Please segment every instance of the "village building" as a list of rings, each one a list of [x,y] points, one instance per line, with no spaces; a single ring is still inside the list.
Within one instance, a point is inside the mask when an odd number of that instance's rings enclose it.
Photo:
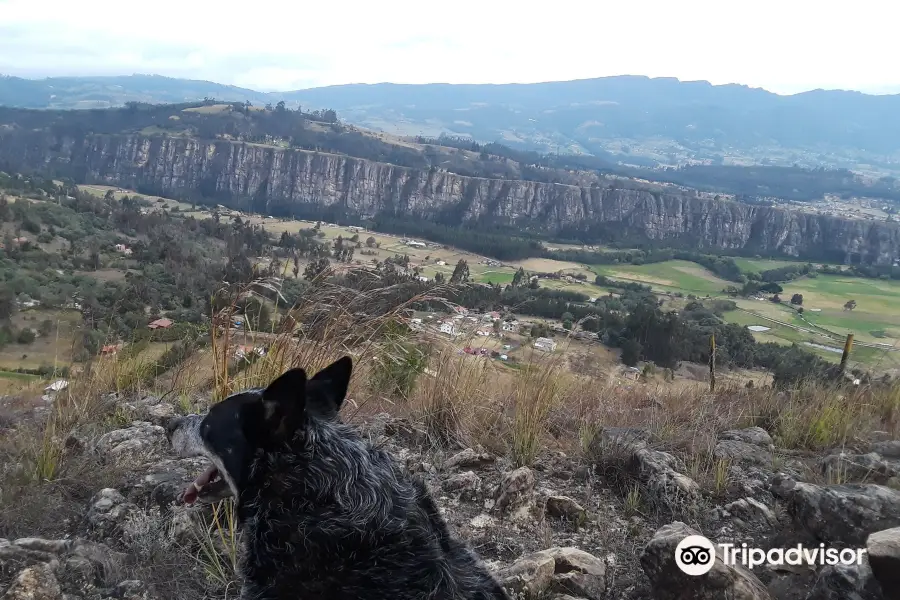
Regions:
[[[169,319],[165,318],[161,318],[151,322],[147,327],[152,330],[161,329],[167,329],[171,327],[174,323]]]
[[[539,337],[534,341],[533,346],[535,349],[546,352],[551,352],[555,351],[557,347],[557,343],[553,340],[549,338],[543,337]]]

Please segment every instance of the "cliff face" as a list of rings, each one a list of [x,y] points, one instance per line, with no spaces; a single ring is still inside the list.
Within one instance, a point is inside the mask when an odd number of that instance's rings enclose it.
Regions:
[[[699,248],[746,249],[761,253],[779,252],[795,256],[827,256],[834,260],[856,259],[877,264],[891,264],[900,257],[900,228],[896,224],[848,220],[735,203],[707,200],[680,193],[662,194],[636,190],[472,178],[439,171],[428,172],[336,155],[220,141],[213,142],[179,137],[114,136],[56,137],[51,134],[0,131],[0,164],[9,169],[33,169],[68,175],[80,181],[146,189],[176,197],[207,196],[229,206],[265,212],[287,211],[301,205],[338,206],[351,212],[369,215],[384,212],[452,222],[490,219],[532,230],[612,229]]]

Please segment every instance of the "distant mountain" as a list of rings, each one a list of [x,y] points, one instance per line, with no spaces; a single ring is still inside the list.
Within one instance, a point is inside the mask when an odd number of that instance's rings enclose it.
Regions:
[[[154,103],[175,103],[199,100],[208,97],[229,101],[269,102],[269,95],[257,91],[205,81],[172,78],[155,75],[130,75],[132,76],[58,77],[36,80],[0,76],[0,105],[29,108],[53,108],[66,109],[103,108],[121,106],[130,101]]]
[[[52,78],[43,80],[0,78],[0,104],[39,108],[75,108],[119,105],[132,100],[148,102],[180,102],[212,97],[224,100],[263,103],[285,101],[289,107],[333,108],[344,121],[397,134],[430,136],[455,135],[527,149],[593,154],[619,163],[647,166],[674,165],[694,163],[820,166],[848,168],[875,175],[900,173],[900,95],[869,95],[856,92],[819,90],[786,96],[740,85],[712,85],[707,82],[683,82],[676,79],[627,76],[532,84],[474,85],[430,84],[351,84],[280,93],[266,93],[208,82],[138,75],[127,77]]]

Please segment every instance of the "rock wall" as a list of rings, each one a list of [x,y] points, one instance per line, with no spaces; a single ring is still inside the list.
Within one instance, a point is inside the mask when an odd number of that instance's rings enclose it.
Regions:
[[[652,239],[701,248],[742,249],[763,254],[781,253],[793,256],[892,265],[900,256],[900,225],[851,220],[700,198],[683,192],[657,193],[644,190],[474,178],[436,170],[424,171],[338,155],[223,141],[205,141],[182,137],[84,135],[77,138],[56,136],[47,132],[0,131],[0,166],[9,169],[33,169],[67,175],[79,181],[111,184],[185,198],[202,195],[233,207],[264,212],[286,212],[301,205],[335,206],[351,212],[370,215],[383,212],[454,222],[489,219],[529,230],[552,231],[604,227]]]

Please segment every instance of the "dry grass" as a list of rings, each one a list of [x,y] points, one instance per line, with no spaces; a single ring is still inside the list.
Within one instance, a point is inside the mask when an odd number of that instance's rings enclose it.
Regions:
[[[290,367],[301,367],[312,373],[345,354],[355,357],[354,377],[343,413],[348,420],[380,410],[413,419],[424,430],[431,445],[449,447],[480,445],[495,453],[507,454],[516,465],[533,465],[547,449],[587,455],[604,427],[630,427],[648,431],[652,442],[684,459],[688,474],[700,482],[712,497],[724,496],[729,484],[729,462],[712,458],[718,432],[757,424],[771,433],[780,448],[818,451],[835,447],[851,447],[870,431],[879,430],[900,436],[900,386],[842,387],[807,381],[788,391],[724,385],[713,394],[664,383],[623,389],[611,381],[570,374],[563,367],[563,354],[525,353],[515,369],[485,358],[461,354],[456,347],[401,328],[416,301],[439,299],[418,297],[400,303],[401,286],[382,286],[376,273],[360,270],[356,287],[344,287],[324,278],[313,283],[296,306],[280,313],[291,315],[267,332],[240,332],[241,343],[267,347],[264,355],[249,361],[233,356],[237,334],[228,326],[240,299],[249,294],[278,295],[273,280],[221,290],[210,330],[210,346],[155,382],[181,413],[195,412],[204,388],[215,402],[242,388],[264,386]],[[102,400],[109,391],[140,392],[149,382],[150,361],[137,357],[119,356],[99,361],[72,380],[45,417],[22,425],[0,442],[0,537],[67,534],[66,517],[76,522],[90,496],[102,487],[115,486],[119,474],[97,464],[90,454],[73,452],[67,441],[76,432],[84,439],[126,422],[128,418]],[[226,594],[232,583],[237,542],[231,507],[218,505],[191,550],[212,588]],[[632,481],[621,488],[626,513],[645,514],[654,501]],[[158,577],[174,568],[161,549],[144,565]],[[410,359],[412,349],[422,349],[422,361]],[[385,385],[385,365],[390,365],[390,385]]]

